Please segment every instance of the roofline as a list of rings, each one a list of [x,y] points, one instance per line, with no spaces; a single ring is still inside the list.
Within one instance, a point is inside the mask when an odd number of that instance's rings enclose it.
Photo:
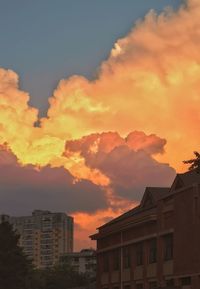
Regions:
[[[131,227],[136,226],[140,226],[141,224],[155,222],[157,221],[157,217],[155,213],[152,213],[152,214],[145,216],[141,217],[143,218],[139,218],[135,220],[134,220],[127,224],[124,224],[120,229],[118,228],[114,228],[114,230],[108,232],[104,232],[100,233],[100,232],[90,236],[92,240],[96,240],[99,239],[98,237],[100,234],[102,239],[103,238],[110,235],[111,234],[119,232],[121,232],[130,228]],[[95,238],[96,236],[96,239]]]
[[[99,227],[95,228],[98,230],[107,226],[112,225],[111,222],[115,220],[115,222],[118,222],[122,220],[120,218],[118,221],[118,218],[122,217],[124,215],[133,210],[134,213],[134,210],[141,207],[142,201],[144,197],[146,190],[151,189],[169,189],[170,192],[171,187],[164,187],[156,186],[152,187],[148,186],[149,187],[146,187],[141,200],[139,204],[140,205],[138,205],[135,207],[134,207],[128,211],[127,211],[115,218],[114,218],[108,222]],[[141,213],[141,210],[140,212],[136,212],[136,214],[139,213]],[[163,198],[160,199],[163,199],[166,197],[164,195]],[[145,212],[145,209],[144,210]]]
[[[99,227],[95,228],[98,229],[100,229],[113,224],[110,223],[115,220],[117,221],[115,222],[121,221],[121,218],[119,221],[118,218],[119,218],[131,211],[133,210],[133,211],[138,208],[140,207],[140,203],[138,206],[134,207],[131,209],[127,211],[115,218],[114,218],[108,222]]]

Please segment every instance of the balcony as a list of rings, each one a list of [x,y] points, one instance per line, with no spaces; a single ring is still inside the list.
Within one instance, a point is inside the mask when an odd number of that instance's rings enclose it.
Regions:
[[[169,261],[165,261],[163,264],[163,274],[164,276],[173,275],[173,260],[167,260]]]
[[[147,277],[149,278],[153,278],[157,276],[157,263],[151,263],[153,264],[148,264],[147,269]]]
[[[137,266],[134,271],[134,280],[142,280],[143,278],[143,266]]]

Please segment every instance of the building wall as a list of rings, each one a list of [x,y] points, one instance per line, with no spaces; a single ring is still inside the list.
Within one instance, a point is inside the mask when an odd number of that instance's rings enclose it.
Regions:
[[[96,255],[96,251],[92,249],[84,249],[79,252],[67,253],[61,256],[61,263],[66,263],[73,267],[73,269],[77,271],[80,274],[88,274],[88,276],[92,277],[96,277],[96,262],[97,264]]]
[[[198,273],[200,270],[200,252],[199,248],[200,240],[200,220],[199,201],[200,193],[199,186],[197,187],[194,186],[193,189],[188,189],[181,193],[177,194],[175,201],[176,211],[176,218],[175,229],[177,233],[176,236],[175,259],[182,261],[175,264],[175,270],[177,274]]]
[[[134,216],[128,217],[123,221],[115,222],[113,224],[100,228],[97,237],[97,264],[98,268],[97,281],[98,289],[133,289],[142,288],[147,289],[154,288],[154,282],[163,289],[165,286],[173,283],[180,288],[189,289],[200,289],[200,252],[199,248],[200,240],[200,189],[199,185],[193,185],[186,188],[181,188],[169,196],[158,201],[155,207]],[[137,265],[137,248],[138,244],[142,244],[143,250],[142,265]],[[156,261],[150,263],[151,247],[153,238],[156,244]],[[166,257],[166,250],[169,254],[169,244],[172,237],[173,241],[173,258]],[[115,263],[117,258],[113,255],[118,251],[119,257],[119,264],[118,269]],[[145,220],[144,214],[153,217]],[[124,252],[128,250],[129,258]],[[139,222],[140,217],[143,221]]]

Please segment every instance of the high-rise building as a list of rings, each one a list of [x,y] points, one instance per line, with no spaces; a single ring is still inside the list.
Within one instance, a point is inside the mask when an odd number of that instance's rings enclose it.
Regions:
[[[19,245],[23,248],[25,253],[29,258],[33,260],[33,264],[38,268],[44,268],[54,266],[59,260],[61,255],[65,253],[73,251],[73,218],[69,216],[64,213],[53,213],[49,211],[35,210],[31,216],[11,217],[6,216],[6,220],[10,222],[13,226],[14,230],[18,232],[20,236]]]

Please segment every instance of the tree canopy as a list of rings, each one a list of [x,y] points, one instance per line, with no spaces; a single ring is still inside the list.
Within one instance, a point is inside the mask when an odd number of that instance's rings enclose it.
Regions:
[[[196,170],[199,174],[200,172],[200,153],[196,151],[194,151],[195,158],[188,160],[183,161],[184,164],[189,164],[190,166],[189,165],[189,170]]]
[[[22,249],[18,246],[19,236],[13,230],[12,226],[7,222],[3,221],[0,225],[0,289],[26,289],[30,288],[30,273],[32,268],[31,263],[24,254]]]
[[[89,284],[95,281],[88,278],[87,274],[80,274],[73,269],[69,264],[61,264],[52,268],[44,269],[35,269],[31,263],[31,260],[28,259],[23,252],[23,249],[18,245],[20,236],[14,231],[12,225],[7,222],[3,220],[0,224],[0,289],[64,289],[77,287],[82,286],[88,289]]]

